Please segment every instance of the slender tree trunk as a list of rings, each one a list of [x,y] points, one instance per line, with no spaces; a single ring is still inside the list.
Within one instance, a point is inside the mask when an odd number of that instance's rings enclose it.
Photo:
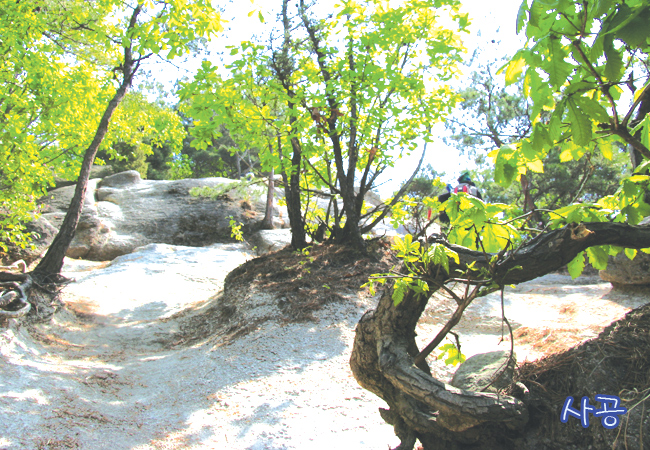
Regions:
[[[60,229],[45,255],[34,270],[34,277],[40,281],[55,280],[60,274],[66,253],[74,237],[82,210],[91,168],[98,150],[107,133],[111,118],[113,114],[125,96],[131,84],[138,67],[133,58],[131,48],[124,48],[124,61],[122,67],[123,79],[115,94],[109,103],[101,119],[92,142],[85,152],[74,195]],[[135,8],[130,20],[129,29],[134,27],[141,8]]]
[[[242,178],[241,167],[241,158],[238,152],[235,154],[236,158],[236,164],[238,180]]]
[[[536,224],[542,221],[539,213],[535,210],[537,209],[535,204],[530,193],[531,184],[526,174],[522,175],[520,182],[524,196],[524,213],[528,212],[533,211],[532,215],[530,216],[530,220],[534,221]]]
[[[272,167],[271,170],[268,181],[267,197],[266,204],[265,212],[265,216],[262,222],[262,229],[274,229],[273,220],[273,215],[274,193],[274,170]],[[269,144],[269,150],[272,155],[273,153],[272,144]]]
[[[307,246],[304,222],[302,217],[301,208],[300,183],[302,156],[302,150],[300,142],[297,137],[291,137],[290,142],[292,149],[291,168],[283,170],[282,174],[285,187],[285,196],[289,218],[291,226],[292,240],[291,244],[294,249],[301,249]],[[291,28],[288,16],[288,0],[283,0],[282,7],[282,18],[284,35],[282,48],[281,52],[274,54],[272,65],[279,80],[290,97],[288,104],[289,111],[296,111],[296,104],[293,100],[295,94],[291,77],[294,63],[289,54],[291,46],[290,36]],[[293,134],[296,120],[295,115],[290,115],[290,126]],[[281,157],[282,155],[281,139],[278,135],[278,146]]]
[[[290,221],[292,234],[292,240],[291,244],[294,249],[301,249],[307,247],[305,228],[301,208],[301,202],[300,181],[301,153],[300,144],[295,137],[291,141],[293,149],[292,168],[289,176],[283,172],[283,178],[285,182],[285,197],[287,205],[287,209]]]

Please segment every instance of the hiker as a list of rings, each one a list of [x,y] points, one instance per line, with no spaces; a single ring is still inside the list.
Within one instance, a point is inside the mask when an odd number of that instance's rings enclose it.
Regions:
[[[450,184],[447,185],[447,192],[439,196],[438,195],[438,200],[442,203],[446,202],[450,197],[452,193],[464,192],[471,196],[475,197],[482,200],[482,196],[472,180],[468,172],[464,172],[458,179],[458,185],[452,189]],[[447,225],[450,221],[449,218],[445,211],[442,211],[439,216],[439,220]]]

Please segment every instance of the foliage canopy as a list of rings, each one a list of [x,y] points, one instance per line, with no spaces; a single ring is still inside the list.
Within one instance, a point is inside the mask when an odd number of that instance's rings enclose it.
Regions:
[[[114,0],[80,1],[24,0],[20,1],[2,0],[2,15],[0,19],[0,131],[0,198],[2,202],[0,225],[0,246],[11,241],[24,246],[29,238],[21,232],[22,223],[30,220],[36,201],[56,177],[75,179],[80,168],[82,156],[95,137],[102,114],[122,83],[132,84],[132,77],[145,60],[155,55],[168,59],[187,52],[188,47],[200,37],[212,35],[221,29],[220,17],[209,1],[199,0],[129,2]],[[178,140],[180,124],[165,111],[144,108],[145,100],[135,94],[128,98],[115,117],[116,122],[102,142],[107,150],[116,142],[144,142],[135,137],[147,133],[155,136],[151,142],[156,146],[156,140]],[[125,54],[134,66],[134,71],[127,73],[125,67]]]
[[[398,155],[416,150],[415,137],[420,136],[429,141],[428,131],[433,123],[442,119],[454,103],[455,96],[446,83],[454,75],[463,50],[457,32],[466,30],[467,16],[459,12],[457,1],[407,1],[396,7],[384,0],[346,1],[340,3],[331,17],[317,18],[301,1],[297,6],[297,13],[291,17],[285,0],[282,15],[284,33],[279,48],[247,42],[231,49],[231,53],[240,57],[228,67],[229,73],[224,77],[213,64],[206,61],[194,80],[184,86],[180,94],[187,102],[186,113],[195,119],[193,132],[198,146],[205,146],[220,133],[223,124],[237,143],[260,148],[261,166],[284,174],[285,184],[292,186],[287,192],[287,202],[306,206],[300,197],[299,188],[331,196],[342,203],[341,209],[332,214],[331,231],[341,228],[346,236],[358,236],[371,225],[361,226],[364,193],[374,188],[378,175],[393,164]],[[303,213],[289,207],[293,233],[301,233],[304,225]],[[451,19],[449,28],[444,25],[443,16]],[[295,246],[304,245],[304,238],[298,238]],[[329,212],[321,217],[327,222]]]

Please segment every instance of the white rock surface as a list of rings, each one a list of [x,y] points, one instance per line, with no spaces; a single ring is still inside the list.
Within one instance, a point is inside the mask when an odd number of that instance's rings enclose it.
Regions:
[[[37,326],[30,331],[17,325],[0,334],[0,350],[4,362],[0,366],[0,445],[1,449],[75,448],[99,450],[154,449],[327,449],[335,448],[376,449],[398,444],[391,427],[382,421],[376,409],[386,405],[356,384],[348,365],[355,323],[369,306],[368,301],[354,297],[348,304],[334,304],[316,314],[320,323],[282,324],[271,320],[229,345],[211,339],[191,346],[171,346],[168,341],[187,314],[205,309],[220,289],[226,274],[251,256],[242,245],[218,245],[202,248],[152,244],[108,263],[66,260],[65,274],[78,280],[65,289],[66,303],[77,314],[59,313],[52,324]]]
[[[160,243],[199,247],[219,242],[227,242],[231,240],[230,216],[238,223],[246,225],[260,221],[264,217],[265,199],[253,199],[251,188],[247,201],[233,192],[214,199],[190,195],[192,188],[215,188],[236,183],[236,180],[221,178],[186,179],[182,180],[142,180],[135,170],[115,174],[102,179],[90,180],[78,228],[66,256],[94,260],[112,260],[118,256],[130,253],[136,248],[152,243]],[[44,202],[44,211],[42,218],[58,229],[69,206],[75,186],[68,186],[50,191]],[[282,207],[275,207],[274,224],[286,226],[288,216]],[[41,246],[44,250],[50,242],[43,242]]]

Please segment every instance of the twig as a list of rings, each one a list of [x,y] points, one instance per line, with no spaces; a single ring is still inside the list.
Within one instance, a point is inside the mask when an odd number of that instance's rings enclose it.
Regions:
[[[501,286],[501,301],[502,319],[502,323],[505,322],[508,327],[510,336],[511,344],[510,353],[508,358],[504,365],[500,368],[498,373],[492,381],[488,385],[481,389],[482,393],[486,390],[502,377],[505,372],[510,364],[512,360],[514,352],[514,338],[512,328],[510,324],[505,315],[504,306],[504,286]],[[501,343],[503,340],[503,334],[502,336]]]

